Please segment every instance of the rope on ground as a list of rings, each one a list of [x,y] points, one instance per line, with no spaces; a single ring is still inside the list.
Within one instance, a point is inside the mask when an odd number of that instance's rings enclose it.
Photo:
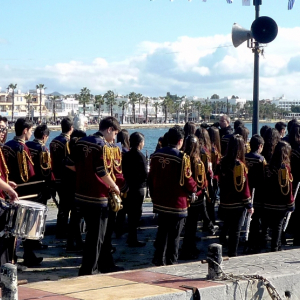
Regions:
[[[266,288],[272,300],[283,300],[276,289],[274,285],[266,278],[262,276],[255,274],[257,275],[247,275],[243,274],[239,275],[235,275],[231,273],[229,274],[225,273],[221,265],[219,264],[215,261],[210,258],[206,258],[215,264],[219,267],[222,273],[221,277],[214,280],[219,280],[223,281],[228,280],[238,285],[241,296],[241,299],[243,300],[242,292],[241,287],[239,283],[240,280],[247,280],[250,285],[251,283],[252,299],[254,295],[253,292],[253,285],[256,280],[261,281]],[[245,295],[245,300],[247,300],[246,297]]]

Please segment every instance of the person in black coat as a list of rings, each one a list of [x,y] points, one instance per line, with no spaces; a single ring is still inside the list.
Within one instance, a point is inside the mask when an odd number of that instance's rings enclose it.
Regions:
[[[144,135],[138,132],[133,132],[130,137],[130,151],[124,154],[122,164],[123,174],[129,188],[128,196],[128,219],[129,227],[128,238],[127,242],[130,247],[142,247],[146,244],[137,240],[137,230],[138,224],[142,214],[142,206],[146,193],[147,169],[147,164],[146,159],[144,155],[141,151],[144,146]]]

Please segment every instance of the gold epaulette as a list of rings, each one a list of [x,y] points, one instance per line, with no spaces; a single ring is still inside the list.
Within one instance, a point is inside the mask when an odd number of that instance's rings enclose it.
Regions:
[[[6,183],[8,183],[9,179],[9,171],[4,157],[1,147],[0,149],[0,157],[2,161],[2,163],[4,167],[5,171]],[[1,173],[0,171],[0,175],[1,177]]]
[[[41,169],[46,170],[50,169],[51,167],[51,160],[50,153],[46,151],[41,151],[40,154],[40,165]]]
[[[113,171],[114,170],[118,173],[122,173],[121,165],[122,157],[119,147],[109,147],[106,145],[104,145],[103,148],[103,156],[104,166],[107,173],[110,174],[113,180],[116,181],[116,178]]]
[[[245,178],[244,173],[246,172],[247,175],[248,171],[248,170],[244,163],[238,160],[237,159],[234,167],[233,172],[234,185],[237,192],[241,192],[243,190],[244,186]],[[237,178],[240,177],[240,181],[238,183]]]
[[[25,150],[21,151],[23,152],[17,152],[17,157],[20,174],[21,178],[23,182],[28,182],[29,178],[28,170],[27,159],[28,159],[31,164],[34,165],[34,164],[31,158]]]
[[[287,195],[290,191],[290,182],[293,182],[293,178],[291,173],[290,173],[285,165],[282,165],[280,169],[278,171],[278,181],[280,186],[281,192],[283,195]],[[285,188],[287,189],[285,193],[283,190]]]
[[[190,178],[192,174],[191,171],[191,164],[189,155],[185,154],[184,153],[182,160],[182,164],[180,180],[180,185],[183,186],[184,184],[184,178]]]
[[[205,167],[202,161],[200,159],[200,162],[197,162],[195,166],[195,181],[197,182],[197,186],[202,189],[205,183],[206,179]]]

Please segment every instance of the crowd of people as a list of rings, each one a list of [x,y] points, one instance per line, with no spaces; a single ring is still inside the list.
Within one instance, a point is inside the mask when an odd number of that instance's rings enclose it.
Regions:
[[[146,243],[139,240],[137,230],[142,212],[142,205],[148,190],[153,203],[153,212],[157,214],[158,226],[152,263],[157,266],[176,264],[178,259],[196,259],[199,253],[196,234],[199,219],[203,221],[203,229],[213,236],[219,229],[215,219],[223,220],[220,230],[220,242],[228,248],[228,256],[236,256],[243,224],[251,218],[250,228],[245,229],[248,237],[246,253],[259,253],[266,245],[266,240],[271,239],[271,251],[278,251],[285,242],[282,228],[288,213],[294,211],[287,230],[293,234],[293,244],[300,246],[300,233],[296,230],[300,213],[296,208],[294,197],[300,178],[300,123],[293,119],[287,124],[278,121],[274,129],[264,125],[259,133],[249,138],[249,131],[240,120],[235,121],[232,129],[228,115],[222,115],[218,123],[198,126],[193,122],[187,122],[184,126],[174,125],[158,141],[157,147],[148,161],[142,152],[146,137],[137,131],[129,135],[128,130],[122,129],[115,117],[107,117],[101,120],[98,131],[90,136],[86,136],[87,119],[83,116],[61,119],[61,133],[51,141],[49,149],[45,146],[50,132],[46,124],[35,126],[33,141],[29,141],[33,130],[33,122],[21,117],[15,123],[15,137],[7,143],[7,120],[0,116],[0,182],[1,196],[0,219],[1,229],[0,246],[1,264],[18,261],[15,252],[16,237],[11,235],[7,229],[7,223],[11,202],[17,203],[18,196],[35,194],[31,201],[46,205],[48,199],[53,198],[58,207],[56,238],[67,240],[66,252],[82,251],[82,263],[78,275],[89,275],[124,270],[114,264],[113,255],[115,249],[110,242],[114,231],[117,237],[124,235],[124,223],[128,215],[128,247],[144,247]],[[35,256],[34,250],[48,248],[40,241],[27,239],[23,241],[24,255],[24,265],[29,267],[39,265],[44,258]],[[111,209],[114,196],[122,199],[122,210]],[[180,237],[184,227],[183,245],[179,251]],[[84,230],[86,234],[84,241],[81,234]],[[86,223],[83,231],[82,220]]]

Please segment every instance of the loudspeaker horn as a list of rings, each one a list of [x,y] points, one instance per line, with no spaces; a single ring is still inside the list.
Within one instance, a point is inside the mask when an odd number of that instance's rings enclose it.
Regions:
[[[232,40],[234,47],[238,47],[241,44],[247,40],[251,39],[253,37],[251,31],[244,28],[238,24],[236,23],[234,23],[232,29]]]
[[[251,30],[253,37],[257,42],[262,43],[269,43],[273,41],[276,37],[278,32],[278,27],[275,21],[271,18],[266,16],[263,16],[258,18],[253,22],[251,26]]]

